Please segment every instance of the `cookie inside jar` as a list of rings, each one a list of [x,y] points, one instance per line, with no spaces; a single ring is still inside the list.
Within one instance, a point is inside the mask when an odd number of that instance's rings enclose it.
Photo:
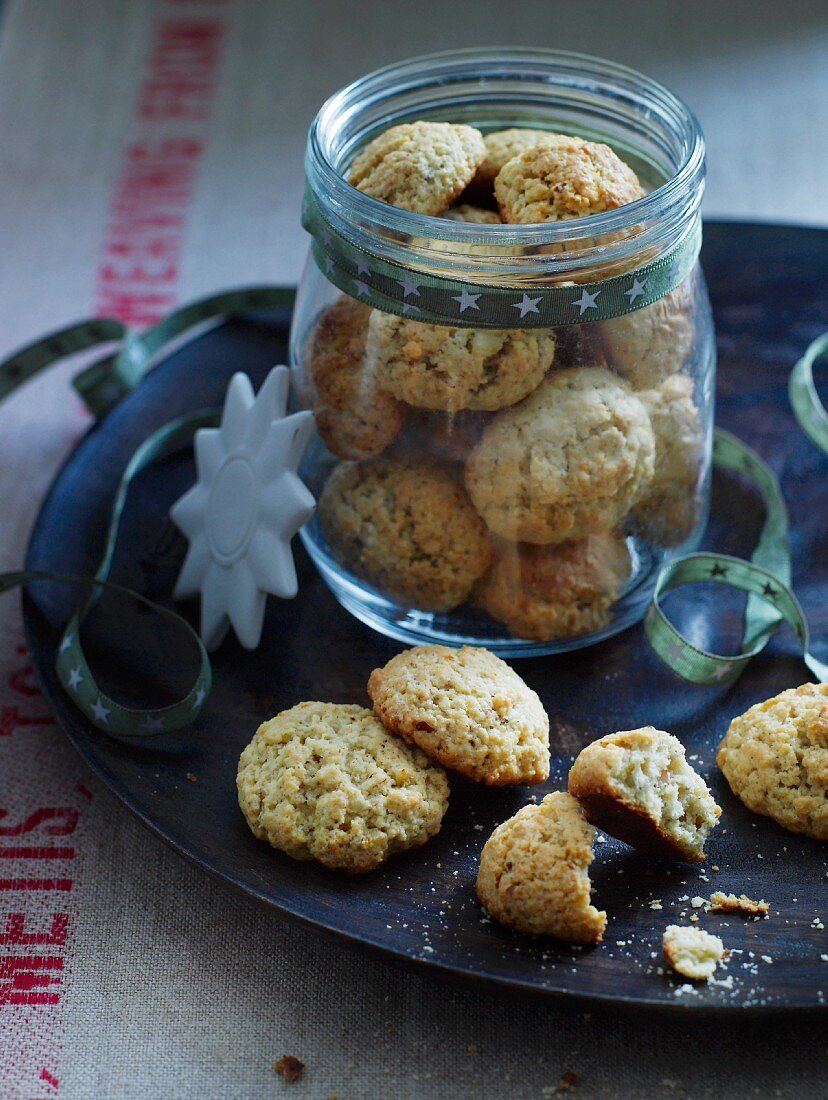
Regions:
[[[371,625],[402,640],[484,644],[502,654],[551,652],[588,644],[640,619],[659,568],[674,554],[696,545],[705,522],[710,454],[712,343],[707,302],[688,231],[671,248],[650,231],[648,205],[666,179],[627,142],[562,116],[522,120],[491,109],[475,119],[467,104],[452,117],[447,110],[368,128],[336,165],[337,203],[352,202],[356,224],[372,219],[373,237],[339,221],[318,191],[312,195],[313,255],[303,309],[294,325],[294,363],[299,401],[315,412],[318,440],[304,471],[318,496],[318,513],[302,536],[324,578],[344,605]]]

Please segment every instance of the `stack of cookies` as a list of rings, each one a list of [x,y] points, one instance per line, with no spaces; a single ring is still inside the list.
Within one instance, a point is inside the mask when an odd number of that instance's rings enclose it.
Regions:
[[[705,437],[689,371],[693,350],[693,278],[654,304],[614,320],[554,329],[522,328],[499,330],[440,326],[382,312],[343,295],[321,314],[305,349],[305,371],[320,436],[339,462],[320,498],[319,521],[330,551],[344,568],[405,608],[443,614],[471,601],[519,637],[546,642],[594,632],[606,627],[632,568],[627,537],[634,535],[658,547],[675,547],[691,536],[697,523]],[[470,126],[417,121],[391,128],[369,144],[352,163],[348,180],[360,191],[400,208],[432,216],[489,225],[570,220],[612,210],[645,195],[635,172],[606,145],[539,130],[517,128],[483,135]]]

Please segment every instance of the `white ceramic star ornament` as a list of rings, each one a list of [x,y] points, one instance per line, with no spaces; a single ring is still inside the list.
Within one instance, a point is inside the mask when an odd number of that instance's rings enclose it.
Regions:
[[[315,500],[296,472],[312,429],[313,417],[309,411],[286,415],[290,372],[282,366],[274,368],[255,397],[249,377],[239,372],[230,380],[219,429],[200,429],[194,438],[198,482],[171,508],[171,518],[191,543],[173,595],[178,599],[201,593],[201,636],[208,650],[217,648],[231,625],[244,648],[255,649],[261,636],[267,594],[289,599],[297,594],[298,584],[289,540],[314,512]]]

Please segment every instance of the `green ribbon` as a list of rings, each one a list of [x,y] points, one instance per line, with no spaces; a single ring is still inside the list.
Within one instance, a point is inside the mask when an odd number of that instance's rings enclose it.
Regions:
[[[709,553],[696,553],[674,560],[661,571],[654,590],[652,602],[644,621],[645,632],[656,653],[673,671],[690,682],[706,685],[731,683],[737,679],[751,658],[760,653],[783,619],[791,626],[799,642],[805,663],[819,681],[828,681],[828,666],[809,653],[810,637],[806,617],[790,586],[791,575],[787,510],[775,475],[757,454],[730,433],[717,429],[715,433],[713,457],[717,467],[747,474],[757,486],[765,504],[766,517],[759,541],[749,561],[728,555]],[[661,606],[661,597],[678,587],[696,583],[712,583],[728,585],[749,593],[745,614],[745,628],[739,654],[732,656],[719,655],[699,648],[679,632],[666,616]]]
[[[606,320],[649,306],[679,286],[693,271],[701,246],[701,227],[698,221],[671,253],[621,275],[594,282],[581,282],[572,286],[502,286],[449,279],[383,259],[354,244],[326,219],[313,192],[307,187],[303,204],[302,224],[312,237],[312,253],[317,266],[326,279],[345,293],[377,309],[428,323],[458,327],[507,329],[555,327]]]
[[[828,332],[812,343],[795,366],[789,378],[789,397],[799,424],[812,440],[824,451],[828,454],[828,414],[820,399],[813,381],[813,365],[817,361],[828,357]]]

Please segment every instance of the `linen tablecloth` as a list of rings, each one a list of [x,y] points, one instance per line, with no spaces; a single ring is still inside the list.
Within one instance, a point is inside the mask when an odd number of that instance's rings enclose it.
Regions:
[[[789,3],[778,14],[771,5],[666,4],[527,3],[504,6],[486,0],[468,8],[441,4],[258,3],[253,0],[75,0],[13,0],[3,8],[0,33],[0,354],[87,314],[114,315],[141,327],[181,300],[235,284],[297,281],[306,247],[298,222],[303,139],[313,111],[336,86],[370,68],[429,49],[498,42],[559,45],[617,57],[666,80],[694,104],[707,131],[713,168],[707,210],[716,214],[826,223],[827,35],[823,4]],[[567,1088],[580,1097],[825,1096],[825,1027],[821,1018],[694,1022],[684,1017],[583,1011],[460,989],[398,971],[286,924],[228,892],[180,860],[138,824],[85,768],[54,724],[28,664],[17,598],[7,595],[0,605],[0,1097],[339,1097],[549,1097]],[[67,383],[80,361],[57,369],[13,396],[0,410],[0,569],[18,568],[40,499],[61,460],[89,423]],[[286,1053],[306,1064],[302,1077],[290,1084],[273,1066]]]

